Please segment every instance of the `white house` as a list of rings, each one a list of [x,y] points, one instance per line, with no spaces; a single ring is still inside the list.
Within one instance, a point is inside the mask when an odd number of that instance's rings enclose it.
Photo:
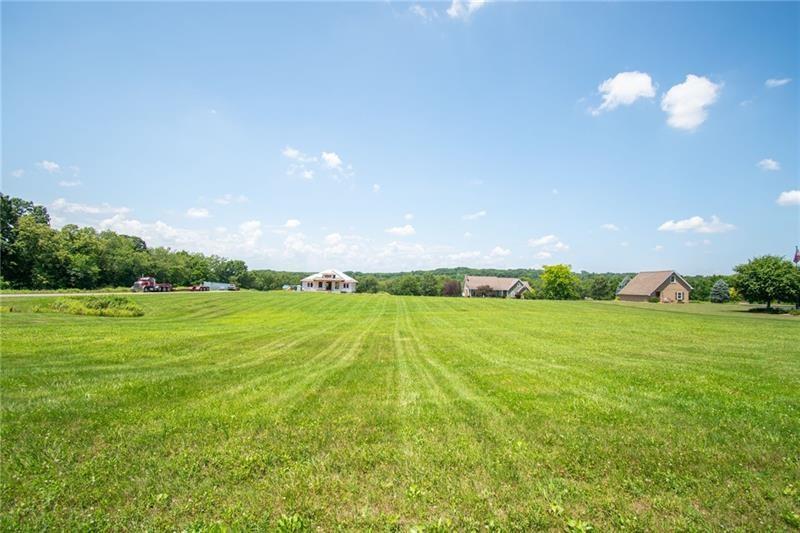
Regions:
[[[300,287],[302,291],[324,292],[352,293],[356,291],[357,280],[335,269],[325,270],[302,279]]]

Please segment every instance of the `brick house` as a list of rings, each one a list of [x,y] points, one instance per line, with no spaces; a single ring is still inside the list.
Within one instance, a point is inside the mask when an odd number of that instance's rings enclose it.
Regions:
[[[692,286],[675,271],[664,271],[640,272],[621,290],[616,294],[621,301],[637,301],[641,302],[656,298],[663,303],[688,302]]]

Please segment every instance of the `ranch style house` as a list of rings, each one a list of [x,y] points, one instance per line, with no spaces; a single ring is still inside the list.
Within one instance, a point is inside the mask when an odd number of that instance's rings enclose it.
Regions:
[[[521,298],[524,293],[530,291],[530,287],[528,283],[517,278],[509,278],[489,276],[471,276],[467,275],[464,279],[462,295],[466,297],[486,296],[504,298]],[[483,287],[489,287],[489,294],[481,294],[487,290]]]
[[[662,271],[640,272],[626,284],[624,288],[619,291],[617,295],[620,300],[644,302],[654,298],[663,303],[676,303],[688,302],[690,293],[693,287],[674,270]]]
[[[328,269],[301,279],[300,291],[319,292],[352,293],[356,291],[357,280],[335,269]]]

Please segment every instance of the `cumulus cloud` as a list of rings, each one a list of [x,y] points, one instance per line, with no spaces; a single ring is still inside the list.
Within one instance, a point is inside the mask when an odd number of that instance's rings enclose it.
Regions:
[[[453,19],[468,20],[470,16],[486,4],[486,0],[452,0],[450,7],[446,11],[448,16]]]
[[[334,152],[327,152],[323,151],[321,156],[324,164],[330,168],[335,169],[340,169],[342,165],[342,161],[340,157]]]
[[[399,236],[408,236],[416,234],[414,227],[409,224],[403,225],[405,226],[392,227],[385,230],[387,233]]]
[[[552,257],[552,254],[556,252],[564,252],[569,250],[569,246],[560,240],[556,235],[549,234],[538,238],[533,238],[528,241],[529,246],[537,249],[536,258],[545,259]]]
[[[414,216],[414,214],[412,213],[407,213],[404,215],[404,219],[408,221],[413,220]]]
[[[188,209],[185,213],[186,217],[195,219],[208,218],[210,215],[209,209],[204,208],[193,207]]]
[[[766,158],[759,161],[757,165],[761,170],[768,171],[779,171],[781,168],[780,164],[778,161],[768,158]]]
[[[474,213],[463,215],[462,219],[467,220],[476,220],[485,216],[486,216],[487,212],[485,210],[481,210],[479,211]]]
[[[558,238],[554,235],[550,234],[539,238],[535,238],[529,239],[528,244],[531,246],[536,247],[548,245],[558,242]]]
[[[778,205],[787,206],[800,205],[800,190],[790,190],[781,193],[776,201]]]
[[[63,198],[59,198],[49,205],[49,209],[53,211],[72,214],[102,215],[107,214],[124,214],[132,211],[127,207],[117,207],[104,203],[96,205],[68,202]]]
[[[778,79],[774,78],[770,78],[765,81],[765,86],[768,88],[775,88],[780,87],[786,85],[792,81],[791,78],[782,78]]]
[[[606,223],[601,225],[601,229],[603,229],[609,231],[619,231],[619,227],[616,225],[612,223]]]
[[[332,233],[327,235],[324,240],[326,245],[331,246],[335,246],[342,242],[342,237],[340,233]]]
[[[685,81],[670,88],[661,100],[661,109],[668,114],[667,123],[674,128],[691,131],[700,126],[708,118],[708,107],[715,103],[719,97],[722,85],[713,83],[708,78],[689,74]]]
[[[592,114],[596,116],[605,111],[609,111],[614,109],[621,105],[630,105],[640,98],[651,98],[655,97],[656,89],[649,74],[637,71],[631,71],[629,72],[621,72],[612,78],[609,78],[599,85],[598,90],[602,96],[603,101],[599,107],[592,110]]]
[[[706,221],[703,217],[695,216],[681,220],[669,220],[663,223],[658,229],[658,231],[681,232],[712,233],[721,233],[733,230],[735,226],[731,224],[723,222],[715,215]]]
[[[59,186],[68,188],[80,186],[83,183],[79,180],[62,180],[58,182]]]
[[[35,164],[40,168],[44,170],[49,173],[56,173],[61,171],[61,167],[58,163],[46,160],[43,160]]]
[[[510,256],[511,250],[500,246],[495,246],[488,255],[493,258]]]
[[[286,228],[290,229],[295,228],[301,225],[300,221],[296,219],[289,219],[284,223],[283,227]]]
[[[220,205],[240,204],[248,202],[249,200],[247,196],[241,194],[239,195],[235,195],[227,193],[222,196],[215,199],[214,198],[214,202]]]

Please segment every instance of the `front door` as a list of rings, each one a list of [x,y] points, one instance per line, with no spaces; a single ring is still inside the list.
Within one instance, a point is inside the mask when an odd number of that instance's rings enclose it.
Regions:
[[[329,291],[331,290],[331,282],[327,282],[326,285],[326,290]]]

